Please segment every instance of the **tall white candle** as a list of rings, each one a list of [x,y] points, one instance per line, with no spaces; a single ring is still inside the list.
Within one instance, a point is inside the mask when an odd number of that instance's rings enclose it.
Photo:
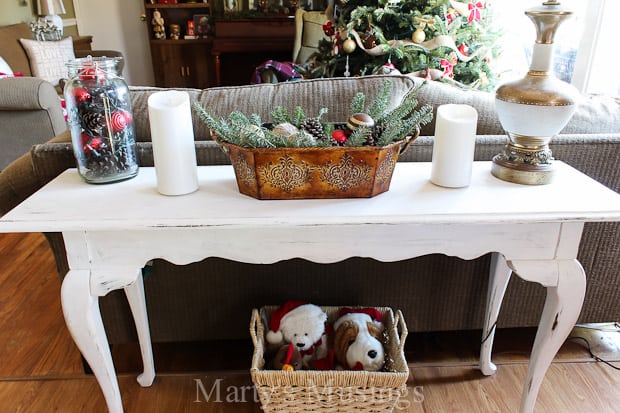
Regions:
[[[166,195],[184,195],[198,190],[197,164],[189,96],[187,92],[177,91],[162,91],[153,93],[148,99],[148,107],[154,162],[157,180],[157,188],[160,193]]]
[[[431,176],[430,181],[437,185],[454,188],[468,186],[471,180],[471,175],[474,157],[476,129],[478,115],[476,109],[468,105],[456,104],[446,104],[438,107],[437,111],[432,160]]]

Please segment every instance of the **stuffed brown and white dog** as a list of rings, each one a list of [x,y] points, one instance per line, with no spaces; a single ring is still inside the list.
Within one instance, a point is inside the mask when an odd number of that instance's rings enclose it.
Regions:
[[[376,309],[350,309],[344,308],[340,310],[340,316],[334,324],[335,335],[334,340],[334,347],[335,357],[342,367],[346,369],[376,371],[381,370],[384,364],[385,358],[384,348],[382,343],[384,326],[381,321],[381,315]]]

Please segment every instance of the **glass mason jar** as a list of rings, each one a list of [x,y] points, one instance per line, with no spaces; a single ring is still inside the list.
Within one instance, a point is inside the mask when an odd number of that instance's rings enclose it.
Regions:
[[[67,62],[69,79],[64,88],[69,127],[71,131],[73,148],[79,174],[87,183],[110,183],[134,177],[138,172],[138,165],[130,97],[127,83],[118,75],[121,58],[90,57],[77,59]]]

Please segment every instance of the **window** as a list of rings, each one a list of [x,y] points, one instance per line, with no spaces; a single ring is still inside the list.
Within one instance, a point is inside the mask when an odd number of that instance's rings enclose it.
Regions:
[[[572,83],[583,93],[602,93],[620,95],[620,79],[611,74],[620,62],[620,57],[614,51],[616,45],[612,43],[617,41],[619,30],[617,25],[612,22],[620,12],[620,2],[612,0],[562,0],[561,4],[574,12],[573,17],[562,24],[556,34],[555,41],[554,72],[560,79]],[[505,0],[498,0],[492,4],[495,21],[503,34],[501,38],[503,52],[497,62],[496,68],[500,75],[500,83],[521,77],[528,71],[532,48],[536,37],[535,27],[532,22],[524,13],[526,9],[543,4],[541,0],[524,0],[517,2]]]

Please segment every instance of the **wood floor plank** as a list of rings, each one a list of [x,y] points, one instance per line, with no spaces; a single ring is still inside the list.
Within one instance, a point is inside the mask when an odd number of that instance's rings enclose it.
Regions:
[[[0,412],[106,412],[105,401],[94,377],[84,373],[79,354],[64,324],[60,303],[60,285],[50,250],[42,234],[0,234]],[[498,367],[498,374],[485,378],[476,367],[480,332],[464,332],[412,335],[407,354],[411,370],[407,396],[399,405],[402,411],[414,413],[504,413],[517,411],[519,405],[533,332],[526,330],[498,331],[494,359]],[[156,352],[156,365],[170,371],[190,369],[176,374],[158,374],[152,387],[143,389],[136,381],[138,350],[134,348],[123,352],[121,347],[114,349],[118,371],[133,372],[119,375],[119,383],[126,413],[212,412],[253,413],[262,411],[250,390],[251,380],[248,371],[220,370],[227,355],[218,363],[213,362],[213,357],[200,356],[206,349],[199,344],[167,347]],[[594,362],[584,347],[577,342],[567,342],[545,376],[536,407],[535,413],[615,413],[620,411],[620,373],[601,363]],[[238,343],[233,352],[249,360],[247,346]],[[201,383],[208,397],[197,387]],[[210,368],[202,373],[200,368]],[[219,345],[216,352],[223,351]]]

